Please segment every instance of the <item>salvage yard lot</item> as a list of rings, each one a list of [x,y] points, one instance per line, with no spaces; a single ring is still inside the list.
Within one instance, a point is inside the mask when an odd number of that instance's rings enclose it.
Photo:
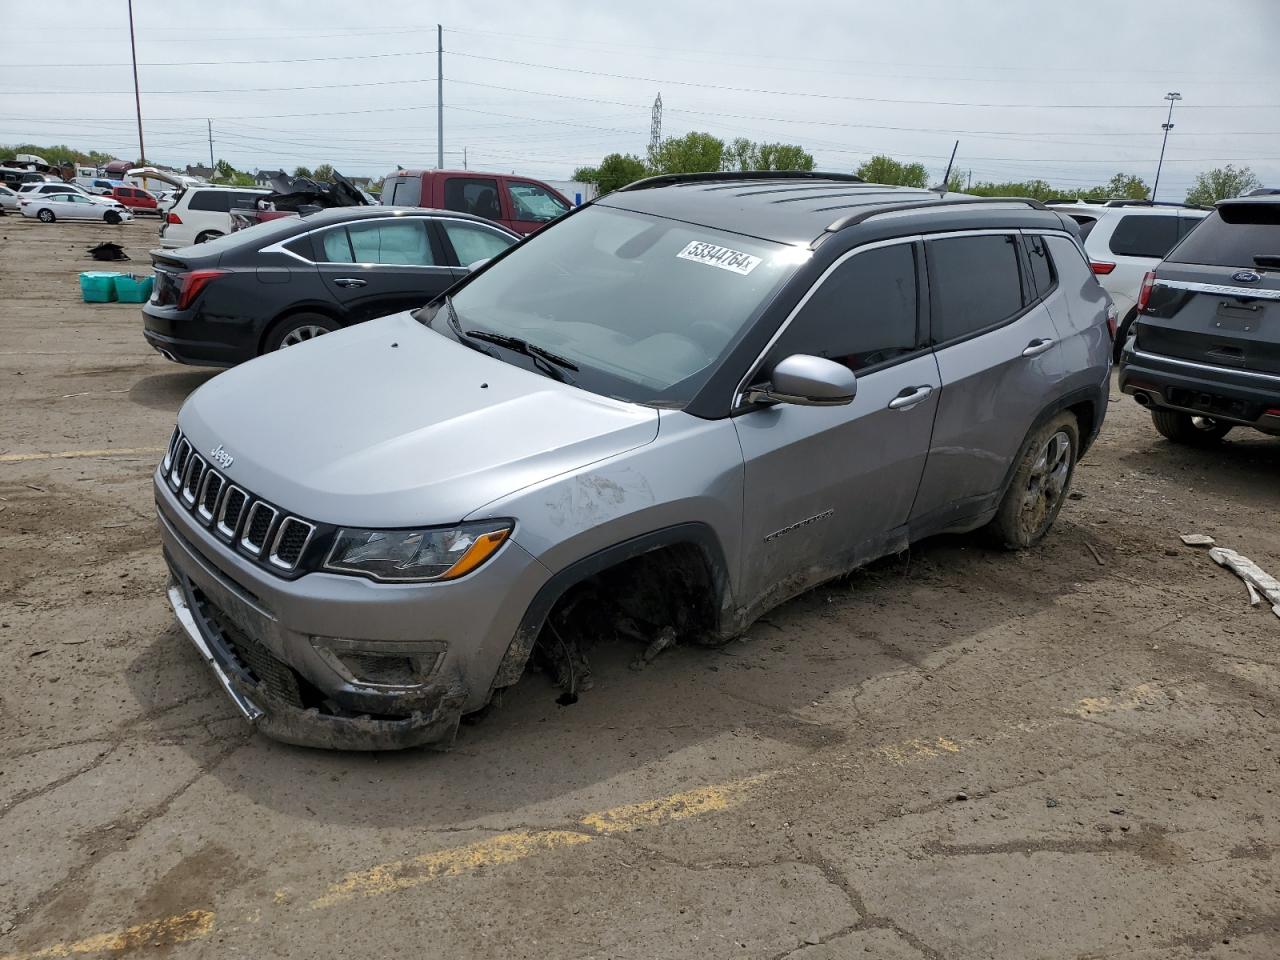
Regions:
[[[134,260],[108,267],[146,272],[156,223],[47,225],[0,218],[0,832],[0,960],[63,956],[671,957],[922,958],[1276,958],[1280,945],[1280,619],[1248,605],[1243,584],[1177,536],[1204,532],[1280,574],[1280,441],[1238,430],[1218,450],[1194,451],[1162,441],[1134,402],[1114,397],[1102,437],[1076,473],[1075,493],[1042,546],[1018,555],[988,549],[980,537],[940,538],[785,605],[722,650],[676,648],[635,672],[633,648],[596,648],[594,688],[565,708],[547,677],[531,673],[488,715],[464,726],[452,751],[369,756],[294,749],[251,734],[172,619],[154,525],[150,476],[183,399],[213,372],[169,364],[144,345],[137,306],[81,304],[75,278],[90,244],[119,237]]]

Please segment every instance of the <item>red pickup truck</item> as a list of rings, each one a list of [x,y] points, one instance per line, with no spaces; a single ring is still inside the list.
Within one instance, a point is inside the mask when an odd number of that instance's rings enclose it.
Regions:
[[[529,234],[568,211],[572,205],[565,197],[549,185],[529,178],[471,171],[399,170],[385,178],[380,201],[383,205],[423,207],[459,211],[488,219],[520,234]]]

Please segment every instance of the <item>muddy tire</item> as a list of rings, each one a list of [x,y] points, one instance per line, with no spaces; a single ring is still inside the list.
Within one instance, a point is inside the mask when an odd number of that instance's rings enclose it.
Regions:
[[[121,215],[117,211],[109,210],[104,215],[105,222],[112,225],[119,225],[122,221]]]
[[[1079,450],[1078,424],[1073,414],[1064,411],[1035,431],[1025,444],[1011,482],[990,528],[997,542],[1010,549],[1023,549],[1033,546],[1048,532],[1066,499]]]
[[[56,218],[55,214],[50,209],[43,209],[38,212],[37,217],[42,223],[51,223],[55,222]]]
[[[223,236],[222,232],[210,230],[200,233],[195,239],[195,244],[202,244],[209,241]]]
[[[342,328],[339,323],[324,315],[312,313],[301,313],[290,317],[273,329],[264,342],[264,352],[270,352],[299,344]]]
[[[1205,417],[1170,410],[1152,409],[1151,414],[1154,426],[1161,435],[1173,442],[1193,446],[1213,446],[1229,433],[1234,425]]]

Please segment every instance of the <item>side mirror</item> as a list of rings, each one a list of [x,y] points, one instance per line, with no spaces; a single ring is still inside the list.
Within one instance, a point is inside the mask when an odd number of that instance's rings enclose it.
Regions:
[[[470,263],[465,267],[468,272],[473,272],[479,269],[489,262],[491,258],[487,257],[476,260]]]
[[[855,398],[857,385],[855,375],[847,367],[827,359],[810,355],[796,354],[784,358],[772,369],[770,382],[755,385],[746,392],[747,402],[774,402],[813,406],[832,406],[849,404]]]

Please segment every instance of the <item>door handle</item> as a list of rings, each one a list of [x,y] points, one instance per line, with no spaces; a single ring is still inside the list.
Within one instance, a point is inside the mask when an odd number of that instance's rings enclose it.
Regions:
[[[1022,357],[1034,357],[1042,354],[1049,350],[1055,343],[1053,339],[1038,338],[1031,341],[1028,345],[1022,352]]]
[[[933,391],[933,387],[929,385],[904,388],[888,405],[888,409],[899,410],[910,409],[928,398]]]
[[[341,287],[362,287],[367,285],[367,280],[356,278],[337,278],[332,282]]]

